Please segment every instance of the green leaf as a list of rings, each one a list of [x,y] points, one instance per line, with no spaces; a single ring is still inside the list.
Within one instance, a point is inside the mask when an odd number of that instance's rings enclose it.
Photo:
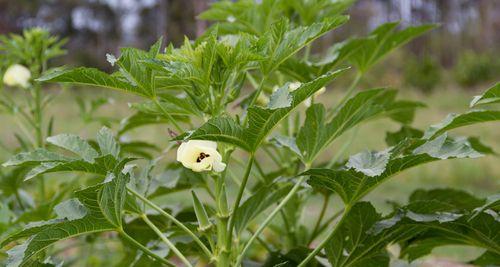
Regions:
[[[267,109],[256,106],[250,107],[248,110],[248,127],[245,131],[245,136],[247,141],[251,146],[254,152],[267,135],[273,130],[276,125],[297,107],[302,102],[311,96],[317,91],[323,87],[329,82],[345,71],[347,69],[342,69],[340,70],[323,75],[310,82],[301,84],[299,88],[290,93],[292,97],[292,102],[290,107],[274,109]]]
[[[324,109],[314,105],[308,109],[306,120],[297,137],[297,144],[302,153],[303,157],[306,162],[312,162],[318,155],[325,148],[338,137],[351,128],[362,121],[370,119],[382,114],[386,111],[388,107],[392,105],[397,91],[380,88],[382,89],[374,89],[360,92],[349,100],[340,109],[327,124]]]
[[[131,130],[140,127],[153,124],[166,124],[170,121],[163,116],[159,115],[153,115],[140,112],[139,112],[127,117],[120,122],[120,127],[118,131],[118,135],[122,135]]]
[[[121,48],[121,54],[116,63],[120,68],[121,74],[127,79],[129,83],[137,87],[137,91],[142,95],[149,97],[154,97],[156,93],[154,86],[152,82],[152,70],[147,68],[146,68],[145,64],[140,64],[145,60],[150,59],[154,59],[156,55],[151,55],[147,52],[134,48]]]
[[[17,154],[4,165],[9,166],[25,166],[31,168],[30,172],[25,173],[25,181],[43,173],[48,173],[70,171],[77,171],[98,174],[104,176],[117,167],[126,163],[132,160],[131,158],[119,159],[120,146],[107,128],[104,128],[98,133],[97,142],[100,148],[101,155],[86,141],[75,135],[63,134],[47,138],[48,142],[54,145],[70,151],[80,157],[67,157],[57,153],[42,149],[38,149],[34,151]]]
[[[74,69],[67,70],[59,69],[44,73],[37,81],[46,82],[56,82],[87,86],[92,86],[120,90],[135,94],[142,96],[147,96],[136,86],[131,84],[118,75],[110,75],[96,69],[92,68],[79,67]]]
[[[397,122],[404,124],[410,124],[413,122],[415,114],[417,108],[422,108],[427,106],[421,102],[413,101],[402,100],[400,101],[396,101],[389,105],[387,107],[383,115],[388,117],[392,119]]]
[[[60,135],[49,137],[47,138],[47,142],[59,147],[63,148],[74,153],[79,156],[84,160],[90,163],[94,163],[94,159],[99,155],[97,151],[90,146],[90,144],[85,141],[78,136],[69,134],[60,134]]]
[[[41,174],[47,173],[60,172],[70,171],[75,172],[83,172],[104,175],[111,169],[114,167],[117,162],[115,158],[110,155],[99,157],[95,158],[95,163],[90,163],[84,160],[78,159],[74,159],[62,162],[42,162],[38,165],[31,169],[25,176],[25,180],[31,179]]]
[[[403,207],[383,219],[369,202],[358,202],[348,211],[331,240],[329,240],[325,249],[328,259],[333,266],[389,266],[389,255],[386,249],[387,245],[399,242],[402,247],[401,256],[407,258],[412,261],[431,252],[433,248],[446,245],[469,245],[489,249],[487,253],[481,260],[490,261],[494,258],[498,259],[500,247],[498,232],[500,225],[500,221],[496,220],[494,215],[481,213],[481,218],[471,218],[470,213],[474,207],[484,201],[462,191],[447,189],[438,189],[429,191],[419,190],[413,194],[408,205]],[[466,201],[471,199],[471,203]],[[455,213],[459,211],[464,213]]]
[[[428,130],[425,131],[424,138],[431,139],[447,131],[464,126],[466,126],[484,122],[496,121],[500,120],[500,111],[486,110],[481,110],[477,111],[472,111],[462,114],[450,114],[441,122],[437,124],[430,126]]]
[[[412,205],[417,205],[421,202],[435,202],[439,204],[439,210],[433,209],[432,212],[440,211],[443,212],[458,212],[460,213],[470,211],[476,208],[481,206],[485,203],[484,199],[480,199],[464,191],[455,189],[450,189],[438,189],[426,190],[420,189],[413,192],[410,197],[409,200]]]
[[[295,54],[301,49],[324,34],[343,24],[348,21],[348,16],[335,16],[337,17],[330,18],[320,23],[311,24],[310,26],[298,27],[291,29],[288,20],[283,19],[275,23],[271,27],[259,40],[260,52],[265,55],[265,60],[260,62],[263,73],[268,74],[273,71],[289,58]]]
[[[480,105],[497,103],[500,102],[500,83],[496,83],[495,85],[489,88],[486,92],[481,95],[475,96],[471,102],[469,107],[474,107]]]
[[[405,139],[420,138],[424,135],[423,131],[416,129],[406,125],[403,125],[400,130],[399,130],[395,132],[388,132],[387,131],[385,140],[387,144],[387,145],[392,146],[396,145],[401,142]]]
[[[382,234],[370,234],[370,231],[381,218],[381,215],[377,213],[375,209],[370,203],[364,202],[359,202],[352,207],[339,228],[327,244],[325,251],[328,259],[332,266],[340,267],[344,266],[363,267],[378,267],[389,266],[389,255],[385,247],[392,242],[399,233],[386,231]]]
[[[271,109],[255,106],[248,108],[248,128],[241,127],[234,119],[225,116],[213,118],[191,133],[186,133],[173,140],[184,140],[188,139],[195,140],[208,140],[224,142],[233,144],[247,151],[255,151],[267,136],[278,124],[283,119],[287,116],[302,102],[314,94],[315,92],[323,87],[346,69],[342,69],[322,76],[308,83],[303,83],[299,88],[294,91],[289,93],[292,99],[291,105],[287,107]]]
[[[486,252],[482,254],[482,255],[471,262],[469,263],[479,266],[495,266],[499,261],[500,263],[500,255],[493,252],[487,251]]]
[[[353,170],[312,169],[302,174],[310,176],[308,183],[317,188],[329,190],[338,194],[346,204],[350,204],[360,199],[380,184],[399,172],[418,165],[443,159],[458,158],[473,158],[483,155],[473,149],[466,139],[453,140],[444,135],[436,139],[424,142],[420,140],[406,140],[392,148],[389,161],[386,166],[384,171],[379,175],[372,177],[360,172]],[[371,173],[380,172],[380,165],[374,165],[375,170],[365,169],[362,171]]]
[[[270,100],[267,106],[268,109],[273,109],[290,107],[292,103],[292,99],[289,90],[289,85],[288,83],[283,86],[279,88],[270,96]]]
[[[109,128],[105,127],[104,127],[98,132],[96,140],[99,145],[101,155],[111,155],[117,159],[119,158],[120,150],[120,146],[115,139],[113,134]]]
[[[204,187],[206,184],[205,179],[201,173],[194,172],[189,169],[185,168],[180,164],[170,164],[167,168],[167,170],[153,177],[153,181],[150,187],[150,192],[149,197],[153,198],[181,191],[200,187]]]
[[[24,152],[17,154],[6,162],[1,165],[5,167],[12,166],[23,166],[41,162],[66,161],[72,159],[66,156],[53,152],[43,149],[39,148],[32,151]]]
[[[413,260],[428,254],[436,247],[448,245],[466,245],[479,247],[487,249],[491,255],[500,258],[500,223],[497,212],[490,213],[486,212],[472,213],[472,209],[485,201],[463,192],[459,192],[452,190],[441,189],[440,191],[432,190],[427,192],[421,191],[415,195],[408,205],[399,209],[397,212],[379,223],[374,229],[375,232],[387,229],[395,229],[405,227],[412,227],[415,231],[412,237],[400,242],[402,247],[401,256]],[[468,203],[459,197],[463,197],[474,202]],[[438,193],[444,194],[452,197],[439,196]],[[433,197],[439,197],[434,200]]]
[[[126,199],[126,185],[130,178],[129,174],[122,173],[122,168],[125,163],[124,161],[123,163],[117,166],[117,170],[108,174],[104,182],[105,184],[102,189],[98,197],[100,207],[104,216],[110,222],[118,228],[122,228],[122,214]]]
[[[381,175],[384,172],[389,160],[390,156],[389,151],[385,150],[380,152],[371,151],[367,151],[356,154],[350,157],[346,165],[347,168],[351,168],[368,176],[372,177]]]
[[[290,151],[294,152],[297,156],[301,157],[301,153],[298,147],[297,148],[296,140],[295,138],[282,135],[275,135],[271,140],[276,146],[281,147],[285,147],[289,149]]]
[[[81,235],[99,232],[111,231],[116,229],[115,226],[105,219],[101,211],[98,200],[98,192],[102,185],[98,185],[76,192],[76,198],[62,203],[57,206],[56,210],[58,214],[58,218],[47,221],[38,222],[29,224],[21,231],[11,236],[2,243],[2,247],[15,240],[26,237],[31,237],[22,244],[15,247],[8,251],[9,257],[8,262],[8,266],[19,266],[30,260],[36,254],[55,242],[69,238]]]
[[[274,204],[280,201],[290,190],[292,186],[285,186],[277,188],[277,184],[274,184],[263,187],[250,197],[239,207],[235,215],[235,229],[238,234],[242,233],[246,228],[248,224],[253,219],[263,213],[267,209]]]
[[[244,130],[235,120],[227,116],[218,117],[212,118],[200,127],[193,132],[184,134],[174,139],[175,140],[191,139],[192,140],[210,140],[214,141],[223,142],[235,145],[245,150],[250,151],[251,149],[250,144],[246,141],[245,136]]]
[[[425,25],[408,27],[400,31],[396,31],[399,22],[392,22],[383,24],[377,28],[366,38],[356,39],[351,40],[351,42],[362,42],[360,47],[355,51],[357,52],[351,54],[349,58],[360,71],[365,72],[387,54],[391,51],[400,46],[403,45],[412,39],[436,27],[436,25]]]
[[[348,9],[352,5],[356,2],[353,0],[341,0],[337,1],[321,0],[304,1],[300,0],[292,0],[288,1],[283,1],[283,4],[291,7],[300,17],[301,23],[307,25],[317,21],[321,21],[325,18],[338,16]]]
[[[191,191],[192,195],[193,202],[193,206],[195,211],[196,216],[198,220],[199,227],[199,231],[203,232],[208,230],[212,225],[209,218],[204,206],[201,202],[196,195],[194,191]]]

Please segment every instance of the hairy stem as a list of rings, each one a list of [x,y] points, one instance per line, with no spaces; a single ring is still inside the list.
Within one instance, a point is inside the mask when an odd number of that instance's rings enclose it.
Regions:
[[[167,245],[174,253],[177,257],[179,257],[184,264],[189,267],[192,267],[191,263],[186,259],[186,258],[177,248],[157,227],[150,221],[146,214],[141,214],[140,216],[144,221],[158,236],[163,242],[167,244]]]
[[[244,247],[237,259],[236,265],[234,266],[240,266],[244,256],[246,252],[257,238],[260,234],[266,227],[276,215],[288,202],[295,194],[298,190],[300,187],[301,183],[303,183],[307,177],[308,176],[301,176],[297,182],[291,190],[285,197],[281,202],[267,217],[260,225],[259,227],[247,242]]]
[[[350,205],[346,205],[342,214],[342,218],[340,220],[335,226],[332,231],[328,234],[326,238],[324,238],[316,248],[297,266],[299,267],[304,267],[311,260],[325,247],[327,243],[338,231],[346,218],[351,206]]]
[[[127,190],[132,194],[138,198],[149,206],[157,211],[162,215],[170,220],[178,226],[190,236],[193,238],[193,239],[200,247],[204,252],[209,259],[212,259],[213,255],[210,251],[200,239],[190,230],[181,222],[179,221],[173,216],[166,212],[161,208],[131,188],[127,187]]]
[[[146,254],[162,263],[167,266],[176,266],[176,265],[169,261],[161,257],[154,253],[146,247],[130,236],[122,230],[118,230],[118,231],[121,236],[128,241],[137,248],[144,252]]]

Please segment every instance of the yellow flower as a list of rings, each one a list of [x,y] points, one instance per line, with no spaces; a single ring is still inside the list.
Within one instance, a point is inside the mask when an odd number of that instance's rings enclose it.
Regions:
[[[196,140],[190,140],[186,142],[183,142],[179,147],[177,151],[177,161],[181,162],[183,166],[192,170],[196,172],[208,171],[213,170],[217,172],[221,172],[226,168],[226,164],[222,162],[222,157],[217,150],[217,143],[212,141]]]
[[[14,86],[18,86],[23,88],[27,88],[29,85],[29,81],[31,77],[31,73],[30,73],[29,69],[22,65],[18,64],[14,64],[9,67],[6,71],[3,77],[3,81],[6,85],[14,87]]]

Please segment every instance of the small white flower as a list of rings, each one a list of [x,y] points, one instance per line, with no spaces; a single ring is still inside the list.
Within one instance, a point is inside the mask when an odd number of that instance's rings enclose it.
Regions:
[[[236,18],[233,16],[231,15],[227,17],[227,21],[230,23],[232,23],[236,21]]]
[[[177,151],[177,161],[181,162],[183,166],[192,170],[196,172],[208,171],[213,170],[217,172],[221,172],[226,168],[226,164],[222,162],[222,157],[217,150],[217,143],[212,141],[196,140],[190,140],[186,142],[183,142],[179,147]]]
[[[23,88],[27,88],[29,85],[29,81],[31,77],[31,73],[30,73],[29,69],[22,65],[18,64],[14,64],[9,67],[4,74],[3,79],[3,81],[6,85],[14,87],[15,86],[19,86]]]

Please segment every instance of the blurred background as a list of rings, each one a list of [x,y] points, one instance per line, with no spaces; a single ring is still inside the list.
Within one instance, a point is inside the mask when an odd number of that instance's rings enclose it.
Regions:
[[[359,0],[349,12],[352,17],[349,24],[320,40],[319,50],[348,36],[365,34],[380,24],[389,21],[401,20],[403,24],[438,23],[443,24],[440,28],[412,43],[400,55],[400,59],[392,59],[396,62],[388,66],[396,68],[384,73],[392,78],[426,92],[432,91],[441,82],[447,83],[451,81],[465,88],[477,85],[481,81],[491,80],[500,73],[500,1],[492,0]],[[0,33],[19,32],[24,28],[38,26],[50,29],[52,33],[69,38],[68,48],[69,52],[63,62],[68,64],[93,66],[106,69],[110,67],[105,58],[105,53],[117,53],[118,47],[127,46],[146,48],[160,36],[175,44],[182,42],[185,36],[193,38],[202,33],[207,26],[207,22],[197,20],[196,16],[215,0],[0,0]]]

